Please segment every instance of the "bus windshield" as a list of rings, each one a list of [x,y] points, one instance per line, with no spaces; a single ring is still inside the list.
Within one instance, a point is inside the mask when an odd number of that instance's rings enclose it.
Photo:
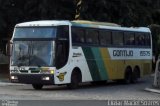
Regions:
[[[13,48],[11,63],[11,65],[24,66],[53,66],[54,59],[53,46],[54,45],[53,41],[14,41]]]
[[[14,38],[55,38],[56,36],[56,32],[57,28],[51,27],[18,27],[15,29]]]

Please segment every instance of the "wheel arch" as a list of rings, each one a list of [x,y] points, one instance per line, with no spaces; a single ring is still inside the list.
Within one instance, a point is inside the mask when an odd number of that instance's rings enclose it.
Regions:
[[[75,69],[74,67],[71,74],[71,78],[73,74],[78,74],[79,78],[79,82],[82,82],[82,73],[80,68],[79,67],[75,67]]]

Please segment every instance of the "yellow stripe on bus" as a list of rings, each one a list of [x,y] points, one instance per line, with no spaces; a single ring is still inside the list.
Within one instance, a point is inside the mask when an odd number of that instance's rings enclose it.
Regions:
[[[105,67],[108,74],[108,78],[111,79],[116,79],[115,73],[116,74],[114,70],[113,71],[113,66],[111,65],[115,65],[111,63],[113,62],[110,60],[110,56],[108,50],[106,48],[102,48],[100,49],[102,57],[102,58],[104,62]]]

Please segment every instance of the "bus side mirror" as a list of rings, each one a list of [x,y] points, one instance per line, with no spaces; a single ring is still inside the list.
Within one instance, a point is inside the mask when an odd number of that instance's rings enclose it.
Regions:
[[[11,56],[12,52],[12,47],[13,43],[12,42],[8,42],[6,45],[6,54],[7,56]]]
[[[158,68],[159,73],[160,71],[160,63],[159,61]]]

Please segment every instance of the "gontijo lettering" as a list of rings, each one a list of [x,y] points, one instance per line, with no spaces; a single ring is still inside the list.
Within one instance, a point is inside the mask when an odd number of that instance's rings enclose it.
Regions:
[[[126,57],[130,56],[133,56],[133,50],[113,50],[113,56],[124,56],[122,57],[128,56]]]

